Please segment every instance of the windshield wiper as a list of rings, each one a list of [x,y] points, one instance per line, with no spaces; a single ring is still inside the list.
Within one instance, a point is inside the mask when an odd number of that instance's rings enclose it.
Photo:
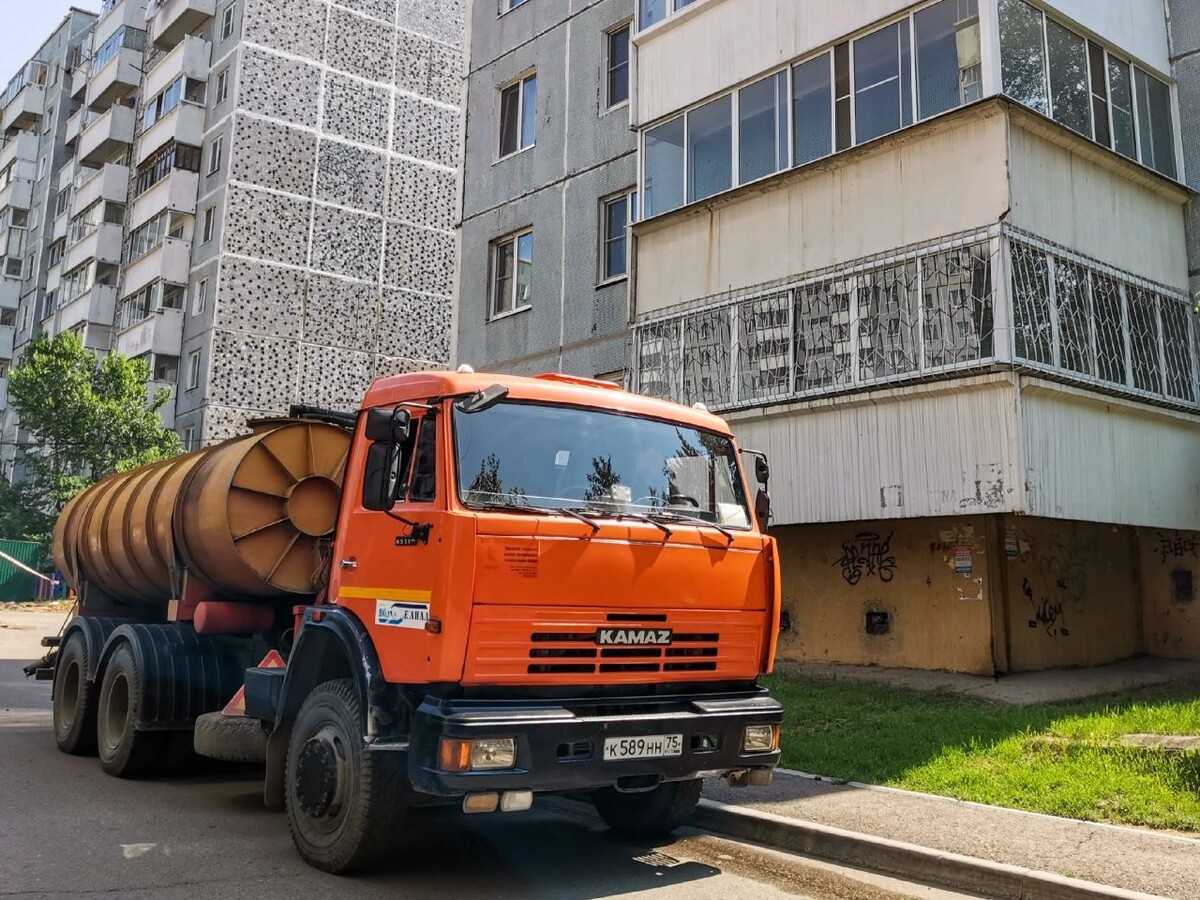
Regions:
[[[491,501],[476,505],[478,508],[541,515],[571,517],[589,526],[594,534],[600,531],[601,527],[595,520],[572,509],[556,507],[544,507],[507,501]]]
[[[647,513],[647,517],[664,520],[710,527],[720,532],[727,540],[730,545],[736,540],[733,532],[718,524],[695,516],[673,511],[655,511]]]
[[[668,538],[673,535],[673,530],[664,524],[652,518],[648,515],[637,513],[609,511],[599,507],[585,507],[586,512],[597,516],[619,520],[632,520],[639,521],[649,524],[658,529]]]

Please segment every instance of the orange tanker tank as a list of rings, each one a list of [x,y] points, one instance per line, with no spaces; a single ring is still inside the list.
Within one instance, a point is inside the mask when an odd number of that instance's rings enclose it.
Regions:
[[[55,561],[71,586],[79,592],[85,583],[125,602],[159,605],[178,595],[184,569],[225,600],[315,595],[321,573],[319,542],[334,530],[351,435],[339,427],[310,421],[276,420],[261,423],[252,434],[111,477],[88,488],[69,503],[56,522],[53,548]]]

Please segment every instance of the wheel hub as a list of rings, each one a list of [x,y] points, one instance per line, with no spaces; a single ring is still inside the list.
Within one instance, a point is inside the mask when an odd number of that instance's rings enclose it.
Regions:
[[[337,814],[340,809],[339,787],[343,780],[345,763],[331,734],[321,732],[308,739],[301,749],[297,760],[296,783],[296,794],[302,812],[311,819]]]

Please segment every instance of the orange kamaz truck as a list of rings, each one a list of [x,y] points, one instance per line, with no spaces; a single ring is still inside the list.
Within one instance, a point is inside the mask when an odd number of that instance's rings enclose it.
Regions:
[[[386,852],[407,809],[451,802],[467,813],[526,811],[539,793],[585,793],[611,827],[642,833],[666,832],[684,821],[698,801],[702,779],[720,776],[739,786],[767,784],[779,758],[780,707],[756,681],[773,667],[781,582],[774,540],[767,533],[766,458],[740,452],[726,423],[706,411],[633,395],[607,383],[558,375],[527,378],[460,371],[408,374],[376,380],[356,414],[295,407],[290,418],[252,422],[252,434],[99,482],[72,501],[56,522],[55,561],[79,597],[79,608],[37,673],[53,680],[53,723],[58,747],[67,753],[96,753],[109,774],[126,777],[152,772],[179,742],[206,756],[265,762],[265,800],[284,808],[296,846],[310,865],[336,873],[365,867]],[[754,460],[755,496],[744,474],[743,458]]]

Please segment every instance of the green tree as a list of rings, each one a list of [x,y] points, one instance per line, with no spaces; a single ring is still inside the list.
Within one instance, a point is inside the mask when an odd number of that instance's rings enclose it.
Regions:
[[[114,352],[101,357],[84,347],[78,336],[65,332],[52,338],[40,337],[31,342],[9,376],[9,399],[30,439],[24,457],[28,475],[19,485],[0,490],[0,525],[22,528],[26,536],[45,540],[52,527],[54,517],[71,498],[90,484],[112,474],[176,455],[183,449],[177,435],[163,426],[161,410],[171,397],[164,387],[148,397],[149,364]]]

